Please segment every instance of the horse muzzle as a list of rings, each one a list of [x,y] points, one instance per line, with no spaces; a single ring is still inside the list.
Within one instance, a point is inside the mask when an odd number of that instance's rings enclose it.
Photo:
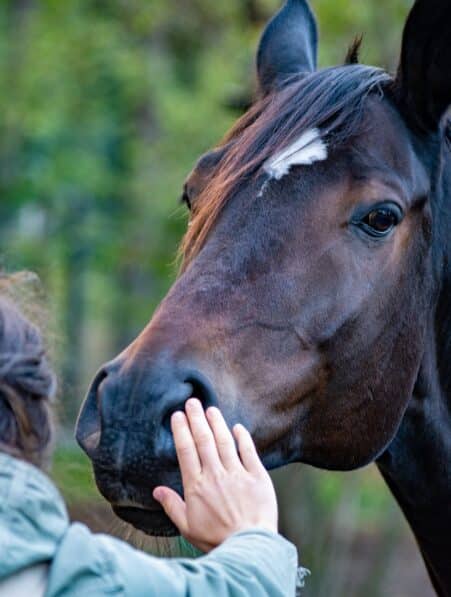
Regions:
[[[148,366],[139,368],[139,372],[127,368],[127,362],[118,360],[103,367],[94,380],[83,405],[76,425],[76,439],[93,463],[95,478],[99,490],[110,503],[115,513],[122,519],[150,535],[166,536],[176,534],[176,530],[152,495],[153,489],[160,485],[166,485],[181,493],[182,487],[174,443],[170,427],[171,416],[176,410],[183,409],[187,399],[194,395],[201,400],[205,408],[216,403],[215,395],[207,379],[192,366],[171,364],[166,355]]]

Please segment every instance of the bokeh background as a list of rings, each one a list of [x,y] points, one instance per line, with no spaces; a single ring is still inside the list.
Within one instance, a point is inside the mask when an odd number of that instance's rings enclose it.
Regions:
[[[97,367],[125,347],[147,322],[176,275],[175,253],[186,224],[186,212],[179,202],[183,181],[198,156],[220,140],[254,90],[254,57],[258,39],[267,18],[280,6],[279,0],[0,0],[0,268],[8,271],[33,270],[41,277],[49,317],[46,325],[53,354],[60,376],[60,435],[53,474],[69,502],[73,516],[87,521],[93,528],[116,532],[157,551],[160,547],[118,524],[96,492],[88,462],[72,442],[72,427],[84,393]],[[313,571],[304,594],[313,597],[427,597],[433,594],[410,532],[374,467],[354,473],[326,473],[296,464],[275,474],[281,506],[281,525],[285,533],[300,546],[302,562]],[[311,0],[321,26],[320,66],[342,63],[348,45],[357,34],[365,35],[361,60],[395,70],[402,28],[412,0]],[[166,541],[161,548],[175,554],[180,546]],[[24,291],[35,282],[33,276],[22,276]]]

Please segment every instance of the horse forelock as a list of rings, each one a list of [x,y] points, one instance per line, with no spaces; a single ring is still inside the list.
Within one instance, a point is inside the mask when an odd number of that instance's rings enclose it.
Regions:
[[[202,248],[208,235],[228,201],[265,170],[265,166],[310,131],[316,131],[329,152],[348,143],[361,130],[365,101],[371,95],[383,98],[386,90],[392,83],[391,77],[383,70],[362,65],[347,65],[322,70],[307,75],[291,76],[282,88],[258,101],[234,126],[221,145],[228,148],[211,174],[210,180],[197,199],[191,217],[190,224],[181,245],[182,273]]]

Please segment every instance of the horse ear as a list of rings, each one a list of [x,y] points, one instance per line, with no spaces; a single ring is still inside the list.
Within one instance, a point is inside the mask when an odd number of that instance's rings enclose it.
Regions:
[[[257,70],[260,89],[264,95],[281,85],[290,75],[313,72],[316,68],[317,58],[317,41],[318,37],[316,21],[306,0],[287,0],[281,9],[268,24],[262,36],[257,55]]]
[[[436,131],[443,115],[451,103],[451,2],[447,0],[416,0],[407,21],[404,32],[401,59],[395,87],[399,104],[407,119],[422,132]]]

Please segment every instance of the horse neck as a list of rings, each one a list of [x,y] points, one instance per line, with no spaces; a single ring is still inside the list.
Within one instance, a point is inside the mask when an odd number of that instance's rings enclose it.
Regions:
[[[395,439],[377,463],[382,474],[404,513],[416,537],[436,591],[441,596],[451,596],[451,568],[450,564],[451,542],[451,238],[451,160],[448,152],[440,180],[440,198],[435,216],[436,251],[435,256],[439,281],[438,301],[429,316],[429,323],[423,359],[415,388],[403,421]]]

